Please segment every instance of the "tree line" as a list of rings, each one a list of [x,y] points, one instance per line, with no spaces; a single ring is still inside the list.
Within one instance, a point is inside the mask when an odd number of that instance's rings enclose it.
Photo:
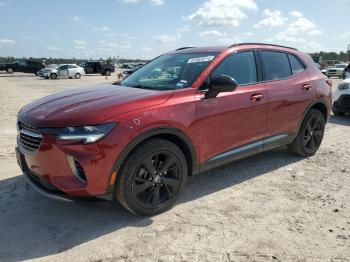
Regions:
[[[40,57],[42,58],[25,57],[19,58],[10,56],[6,57],[4,57],[0,56],[0,63],[12,63],[20,60],[24,60],[28,59],[30,60],[43,62],[46,64],[79,64],[83,63],[87,61],[95,61],[97,60],[105,63],[112,64],[134,63],[147,62],[147,60],[137,59],[128,59],[122,58],[110,57],[106,59],[101,58],[99,59],[91,59],[63,58],[56,58],[48,57],[50,58]]]
[[[322,59],[322,61],[331,60],[335,60],[341,62],[343,62],[350,61],[350,50],[346,51],[348,52],[344,52],[342,51],[338,53],[334,52],[324,52],[312,53],[310,54],[312,58],[313,58],[315,62],[320,62],[321,57]]]

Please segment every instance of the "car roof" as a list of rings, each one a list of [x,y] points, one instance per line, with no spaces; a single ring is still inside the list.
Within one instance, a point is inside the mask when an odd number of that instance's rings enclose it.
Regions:
[[[202,47],[182,47],[171,52],[169,53],[209,53],[211,52],[216,53],[220,53],[228,49],[233,48],[240,48],[244,49],[247,47],[256,48],[275,49],[284,50],[297,51],[297,49],[291,47],[273,44],[261,43],[238,43],[228,46],[222,46]]]

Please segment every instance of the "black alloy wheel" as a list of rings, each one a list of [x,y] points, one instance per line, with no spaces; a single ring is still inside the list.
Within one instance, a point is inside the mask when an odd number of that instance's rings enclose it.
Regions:
[[[125,160],[117,176],[117,182],[115,186],[115,195],[118,201],[126,208],[133,213],[139,215],[154,215],[162,212],[172,207],[175,203],[178,197],[185,187],[188,175],[187,162],[182,150],[175,144],[167,140],[160,138],[155,138],[144,142],[135,148],[128,156]]]
[[[133,177],[132,188],[132,194],[138,204],[144,208],[151,209],[156,209],[160,208],[168,203],[178,191],[181,185],[181,182],[183,175],[182,169],[180,167],[180,162],[173,153],[165,151],[158,151],[151,154],[140,163]]]

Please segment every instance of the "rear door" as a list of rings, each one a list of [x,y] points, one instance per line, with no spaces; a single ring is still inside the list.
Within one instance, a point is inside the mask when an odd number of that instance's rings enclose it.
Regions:
[[[244,51],[244,52],[232,54],[219,64],[217,68],[212,72],[210,77],[214,77],[218,75],[227,75],[234,78],[239,84],[235,91],[227,93],[220,93],[216,98],[204,99],[205,90],[211,78],[207,79],[196,98],[196,102],[198,125],[198,130],[201,162],[214,162],[222,158],[231,157],[237,148],[263,139],[266,134],[266,112],[267,98],[264,84],[259,82],[259,75],[257,69],[257,61],[253,51]],[[246,147],[247,151],[252,150],[262,150],[262,144],[258,142],[256,146]],[[244,153],[244,149],[239,152]]]
[[[276,51],[261,50],[260,55],[263,66],[263,72],[268,101],[267,124],[267,135],[271,137],[281,135],[281,136],[294,135],[299,125],[300,120],[305,110],[314,96],[314,88],[307,72],[306,67],[295,54]]]

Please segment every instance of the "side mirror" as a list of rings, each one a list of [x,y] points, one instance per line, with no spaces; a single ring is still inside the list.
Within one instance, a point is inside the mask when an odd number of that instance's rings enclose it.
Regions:
[[[237,88],[238,84],[233,78],[226,75],[219,75],[214,77],[213,77],[209,83],[209,89],[205,95],[205,99],[207,99],[217,97],[218,94],[222,92],[232,92]]]

